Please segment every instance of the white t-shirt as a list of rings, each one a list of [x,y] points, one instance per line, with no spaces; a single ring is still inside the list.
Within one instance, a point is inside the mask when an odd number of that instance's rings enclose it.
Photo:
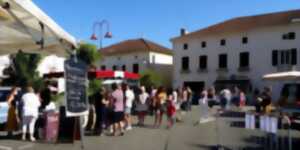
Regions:
[[[132,108],[132,104],[133,102],[135,97],[133,91],[131,90],[126,90],[125,94],[126,98],[126,107],[131,108]]]
[[[145,93],[141,93],[139,96],[139,100],[141,104],[145,104],[147,99],[148,99],[149,96],[148,93],[144,92]]]
[[[41,104],[39,100],[39,98],[36,94],[32,93],[27,93],[22,96],[23,108],[23,115],[25,116],[29,116],[38,117],[38,110]]]
[[[172,96],[173,94],[173,99],[174,103],[177,103],[178,101],[178,93],[175,91],[173,91]]]

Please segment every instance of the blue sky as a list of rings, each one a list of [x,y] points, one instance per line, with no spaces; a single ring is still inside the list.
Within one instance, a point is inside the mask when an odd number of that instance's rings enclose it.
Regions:
[[[295,9],[300,9],[300,0],[33,0],[35,3],[67,31],[78,39],[94,43],[98,45],[98,42],[88,40],[92,33],[92,26],[95,21],[106,19],[110,22],[110,27],[114,37],[111,39],[105,39],[102,43],[106,46],[123,40],[143,37],[168,47],[171,47],[170,38],[174,37],[179,35],[179,28],[184,27],[189,31],[194,31],[205,27],[234,17],[252,15],[280,11]]]

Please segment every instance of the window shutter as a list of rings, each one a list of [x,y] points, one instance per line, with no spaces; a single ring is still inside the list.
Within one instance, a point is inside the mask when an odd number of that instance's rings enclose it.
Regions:
[[[291,49],[291,65],[297,65],[297,49],[293,48],[295,49]]]
[[[272,66],[277,66],[278,64],[278,50],[273,50],[272,53]]]

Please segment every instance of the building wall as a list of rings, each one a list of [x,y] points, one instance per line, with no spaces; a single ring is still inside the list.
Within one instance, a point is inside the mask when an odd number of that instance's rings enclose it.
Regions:
[[[106,70],[111,70],[114,65],[118,65],[118,70],[122,70],[122,65],[126,65],[126,71],[133,72],[133,64],[137,63],[138,65],[139,63],[139,73],[141,73],[145,70],[149,68],[154,70],[160,73],[166,82],[164,83],[168,84],[165,86],[171,86],[173,73],[173,57],[169,55],[153,52],[143,52],[141,53],[131,53],[119,55],[109,56],[104,56],[104,58],[100,63],[99,61],[98,66],[100,69],[102,65],[106,65]]]
[[[149,56],[150,56],[149,60],[151,61],[148,61],[152,64],[157,64],[172,65],[173,63],[173,57],[170,55],[160,53],[154,52],[150,52]]]
[[[106,66],[106,70],[112,70],[112,68],[114,65],[118,66],[118,70],[121,70],[122,65],[126,65],[126,70],[130,72],[133,72],[133,64],[139,64],[139,71],[144,70],[146,65],[147,61],[149,61],[149,54],[147,53],[131,53],[127,54],[118,55],[108,56],[104,56],[102,60],[98,64],[99,69],[102,65],[104,65]]]
[[[174,57],[174,75],[173,86],[175,87],[182,86],[183,83],[187,81],[205,81],[206,88],[212,86],[218,76],[243,75],[248,76],[252,82],[253,88],[258,88],[262,89],[263,86],[269,85],[273,86],[273,98],[277,98],[279,96],[279,92],[282,82],[278,83],[262,80],[262,75],[269,73],[278,72],[277,68],[272,66],[272,50],[288,49],[297,48],[297,65],[295,69],[300,69],[300,36],[300,29],[299,22],[287,25],[274,27],[267,27],[254,29],[241,33],[222,33],[215,35],[205,36],[196,38],[192,38],[184,41],[180,40],[173,41]],[[240,52],[249,52],[250,54],[249,62],[250,70],[247,72],[242,72],[238,71],[239,63],[239,56]],[[219,62],[219,54],[227,53],[228,72],[221,73],[217,71]],[[208,55],[207,68],[208,68],[207,72],[198,72],[199,62],[199,55]],[[181,73],[181,58],[184,56],[189,56],[190,62],[190,73]],[[283,40],[282,35],[289,32],[296,32],[296,40]],[[242,44],[242,37],[248,37],[248,44]],[[220,46],[220,39],[226,39],[226,46]],[[205,40],[207,44],[206,48],[201,48],[201,42]],[[188,43],[188,50],[183,50],[183,44]]]

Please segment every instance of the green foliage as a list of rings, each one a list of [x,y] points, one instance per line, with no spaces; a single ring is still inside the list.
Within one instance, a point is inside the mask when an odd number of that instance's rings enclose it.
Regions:
[[[22,87],[28,86],[29,85],[33,86],[35,90],[39,89],[43,89],[42,88],[44,84],[43,79],[39,77],[37,70],[38,65],[42,58],[43,57],[39,54],[35,54],[25,53],[21,51],[19,51],[16,55],[11,58],[13,63],[12,64],[8,69],[7,75],[8,74],[9,75],[9,79],[7,79],[8,83],[5,84],[12,85],[16,85]]]
[[[94,66],[96,65],[97,61],[101,60],[100,59],[100,54],[97,50],[97,47],[95,45],[91,44],[84,43],[86,44],[81,44],[77,50],[76,48],[76,53],[78,58],[79,58],[89,65]]]
[[[100,59],[101,58],[100,54],[97,50],[97,48],[96,46],[92,44],[84,43],[85,44],[81,44],[78,49],[76,49],[77,58],[81,59],[83,61],[89,65],[90,67],[91,68],[95,66],[96,66],[96,64]],[[88,94],[88,96],[90,96],[99,91],[101,87],[101,81],[99,80],[94,79],[89,81]]]
[[[100,89],[102,85],[101,80],[93,79],[89,81],[88,94],[88,96],[90,96],[100,91]]]
[[[140,82],[142,86],[143,85],[147,87],[149,87],[153,86],[158,87],[165,84],[164,83],[162,76],[157,72],[151,69],[148,69],[146,70],[142,73],[141,74]]]

